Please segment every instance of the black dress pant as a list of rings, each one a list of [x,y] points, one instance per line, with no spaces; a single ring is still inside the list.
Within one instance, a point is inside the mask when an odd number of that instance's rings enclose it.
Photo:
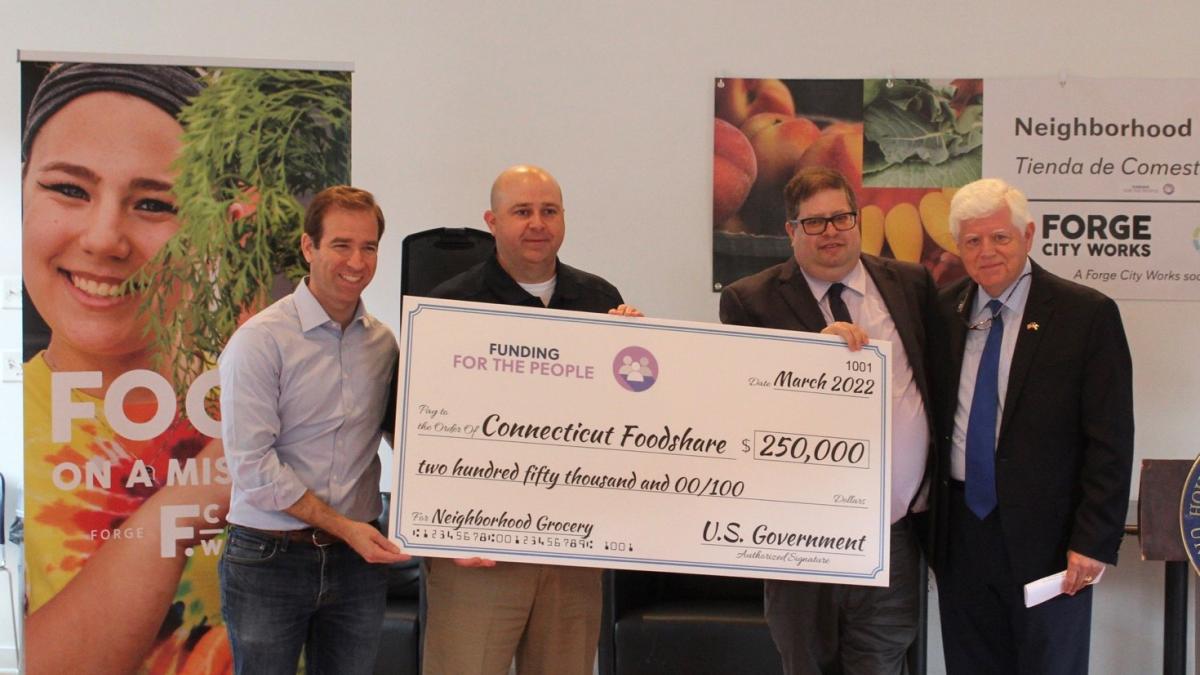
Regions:
[[[769,580],[764,583],[765,614],[772,637],[780,654],[786,675],[900,675],[906,671],[905,654],[917,635],[919,592],[923,592],[918,583],[921,556],[912,524],[912,515],[892,524],[889,586],[881,587]]]
[[[949,553],[945,569],[938,571],[937,580],[944,651],[948,675],[1001,675],[1086,674],[1088,669],[1092,588],[1087,587],[1073,596],[1062,595],[1030,608],[1024,608],[1023,584],[1012,576],[998,509],[981,521],[966,506],[960,482],[950,490]]]

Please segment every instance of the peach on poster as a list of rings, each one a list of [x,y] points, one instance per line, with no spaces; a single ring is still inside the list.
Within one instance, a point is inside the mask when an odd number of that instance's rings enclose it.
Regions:
[[[811,121],[802,117],[790,117],[773,113],[763,113],[752,117],[743,125],[743,131],[749,139],[757,158],[758,176],[753,191],[757,195],[778,195],[794,174],[804,153],[821,135],[820,129]]]
[[[719,118],[714,120],[713,201],[713,225],[719,227],[740,209],[751,189],[758,174],[756,156],[751,144],[744,134],[731,124]]]
[[[844,133],[823,134],[810,145],[801,157],[797,165],[797,170],[812,167],[827,167],[838,171],[847,177],[857,193],[862,187],[862,172],[863,138],[861,133],[844,132]]]
[[[791,116],[795,114],[795,104],[790,91],[784,82],[778,79],[761,79],[723,78],[718,83],[715,96],[715,115],[739,128],[752,115],[763,112],[774,112]]]

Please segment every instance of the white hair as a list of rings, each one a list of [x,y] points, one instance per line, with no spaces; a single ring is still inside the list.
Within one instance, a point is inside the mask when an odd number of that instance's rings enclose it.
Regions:
[[[954,240],[958,241],[962,222],[990,216],[1007,206],[1010,213],[1012,224],[1023,235],[1027,224],[1034,221],[1029,211],[1027,198],[1021,191],[1000,179],[992,178],[984,178],[965,185],[956,192],[951,202],[949,216],[949,230]]]

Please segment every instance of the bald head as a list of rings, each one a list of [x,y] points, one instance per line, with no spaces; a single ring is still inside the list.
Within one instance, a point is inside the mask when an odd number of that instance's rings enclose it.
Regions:
[[[496,178],[491,190],[491,208],[484,214],[484,218],[496,240],[496,253],[501,266],[517,281],[523,283],[537,283],[549,280],[555,273],[557,252],[562,243],[565,230],[561,189],[556,180],[544,169],[527,165],[518,165],[506,169]]]
[[[515,165],[504,170],[495,180],[491,189],[490,200],[491,210],[497,211],[505,199],[511,199],[515,191],[519,191],[526,187],[540,184],[552,187],[558,196],[557,200],[560,206],[562,201],[561,189],[556,180],[549,172],[539,167],[528,165]]]

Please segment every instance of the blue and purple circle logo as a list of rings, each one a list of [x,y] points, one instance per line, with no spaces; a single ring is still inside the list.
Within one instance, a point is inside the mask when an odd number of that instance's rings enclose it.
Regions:
[[[613,375],[617,382],[624,388],[630,391],[639,392],[647,390],[657,381],[659,374],[659,366],[653,354],[643,347],[637,346],[629,346],[619,351],[613,361]]]

